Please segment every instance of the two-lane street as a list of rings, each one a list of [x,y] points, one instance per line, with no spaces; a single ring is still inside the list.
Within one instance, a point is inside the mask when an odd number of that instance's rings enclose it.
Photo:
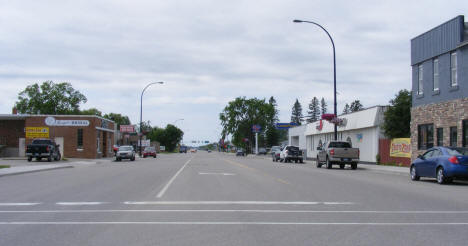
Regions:
[[[468,199],[465,181],[442,187],[430,179],[412,183],[407,175],[374,172],[362,165],[357,170],[345,169],[317,169],[312,161],[302,164],[272,162],[268,157],[236,157],[230,154],[199,152],[189,154],[160,154],[157,159],[150,158],[83,166],[0,178],[0,245],[354,245],[421,245],[425,244],[464,245],[468,237]]]

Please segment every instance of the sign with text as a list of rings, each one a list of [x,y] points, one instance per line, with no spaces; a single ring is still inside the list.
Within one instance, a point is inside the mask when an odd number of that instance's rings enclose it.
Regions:
[[[26,138],[49,138],[49,128],[47,127],[27,127],[25,128]]]
[[[276,123],[276,128],[279,129],[287,129],[293,127],[298,126],[298,124],[293,122],[289,123]]]
[[[390,149],[390,156],[393,157],[404,157],[411,158],[411,139],[409,138],[396,138],[391,140]]]
[[[120,132],[124,132],[131,133],[135,132],[134,127],[133,125],[120,125]]]
[[[49,126],[89,126],[89,124],[90,124],[88,120],[57,120],[53,117],[50,116],[45,119],[45,124]]]
[[[261,130],[261,126],[259,125],[253,125],[252,128],[252,132],[257,133],[259,133]]]

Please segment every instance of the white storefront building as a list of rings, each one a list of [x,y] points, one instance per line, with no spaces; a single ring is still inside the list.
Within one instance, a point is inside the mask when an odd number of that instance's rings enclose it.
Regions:
[[[382,126],[384,118],[384,112],[388,106],[375,106],[360,111],[338,116],[338,118],[344,119],[346,123],[338,127],[338,140],[342,140],[350,142],[352,146],[360,149],[360,160],[364,162],[376,162],[376,156],[379,152],[379,139],[384,138]],[[294,145],[305,151],[307,158],[315,159],[318,152],[317,147],[328,141],[333,140],[334,136],[334,125],[325,120],[314,122],[289,129],[289,144]]]

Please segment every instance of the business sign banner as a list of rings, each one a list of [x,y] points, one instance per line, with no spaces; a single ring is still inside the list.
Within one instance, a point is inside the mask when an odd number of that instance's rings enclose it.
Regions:
[[[135,132],[134,127],[133,125],[120,125],[120,132],[124,132],[131,133]]]
[[[276,128],[279,129],[287,129],[293,127],[298,126],[298,124],[293,122],[289,123],[276,123]]]
[[[393,157],[404,157],[411,158],[411,139],[409,138],[396,138],[391,140],[390,149],[390,156]]]
[[[47,127],[27,127],[25,128],[26,138],[49,138],[49,128]]]
[[[141,142],[141,146],[144,147],[149,147],[150,145],[150,139],[146,139],[148,140],[142,140]],[[140,143],[140,140],[138,140],[138,143]]]
[[[53,117],[50,116],[45,119],[45,124],[49,126],[89,126],[89,121],[87,120],[57,120]]]

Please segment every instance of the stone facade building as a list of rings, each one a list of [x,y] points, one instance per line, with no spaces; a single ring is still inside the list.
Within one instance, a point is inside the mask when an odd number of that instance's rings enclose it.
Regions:
[[[411,40],[412,89],[411,130],[412,160],[433,146],[449,146],[468,147],[468,23],[464,23],[464,16],[458,16],[422,34]]]

